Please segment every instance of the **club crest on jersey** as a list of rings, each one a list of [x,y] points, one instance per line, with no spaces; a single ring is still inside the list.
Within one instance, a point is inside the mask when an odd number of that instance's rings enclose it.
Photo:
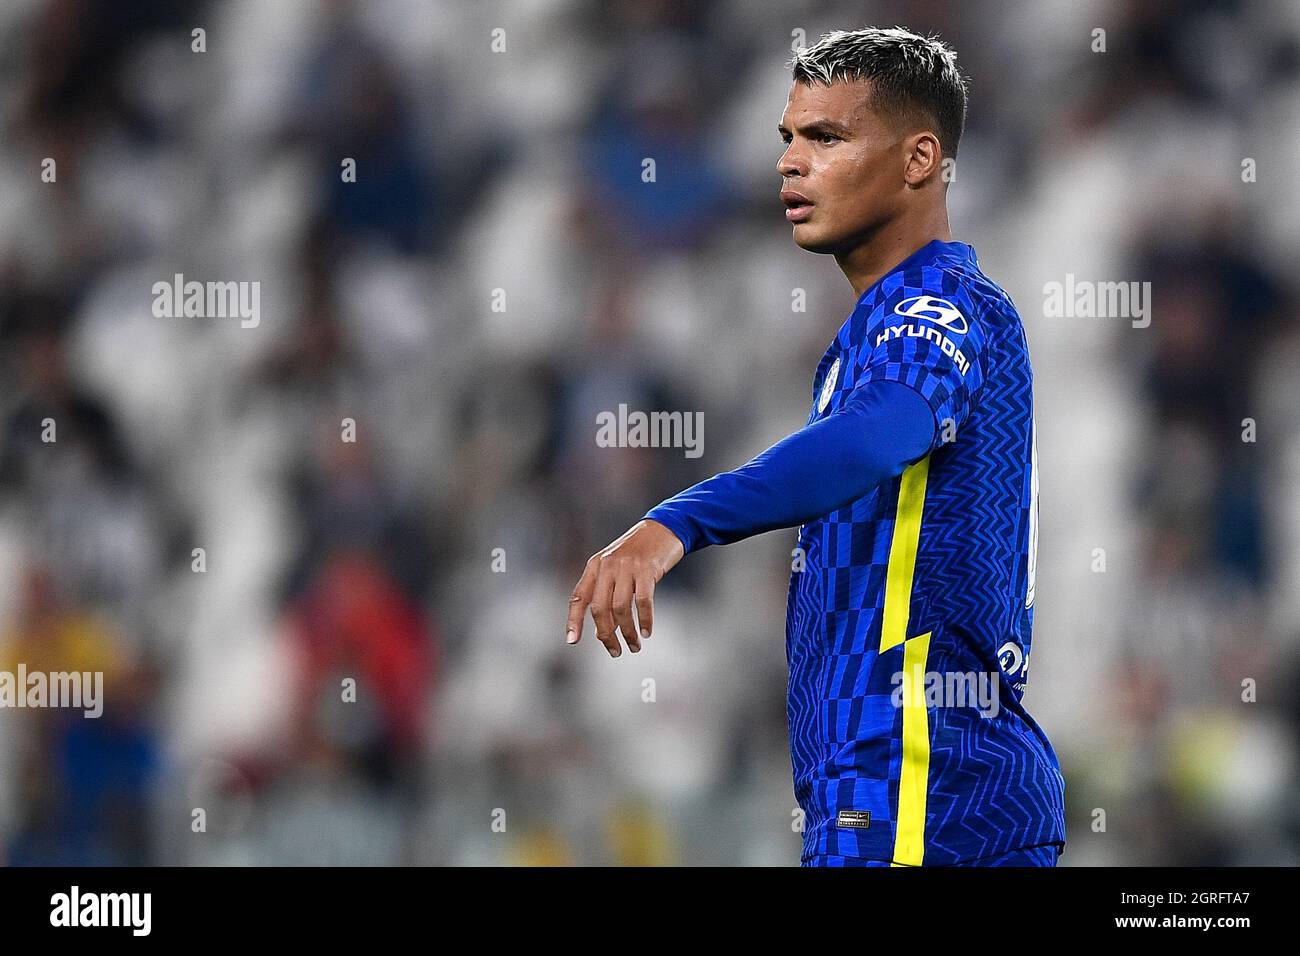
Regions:
[[[818,412],[819,414],[825,410],[834,391],[840,367],[840,358],[837,356],[827,373],[818,402]]]
[[[927,295],[921,295],[905,299],[896,305],[894,310],[896,314],[910,318],[924,319],[944,328],[953,334],[965,334],[969,329],[968,323],[960,311],[951,303],[944,299]]]

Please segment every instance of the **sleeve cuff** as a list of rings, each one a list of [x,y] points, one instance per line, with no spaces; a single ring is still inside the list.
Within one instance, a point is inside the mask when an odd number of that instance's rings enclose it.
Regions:
[[[682,543],[684,550],[684,555],[692,552],[693,537],[685,523],[672,513],[666,510],[661,510],[657,507],[644,514],[642,520],[650,519],[668,527]]]

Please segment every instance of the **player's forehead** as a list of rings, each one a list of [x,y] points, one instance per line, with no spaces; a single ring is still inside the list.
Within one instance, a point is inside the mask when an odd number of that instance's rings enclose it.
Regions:
[[[797,81],[792,83],[780,123],[786,130],[792,131],[826,121],[850,129],[857,129],[870,121],[870,80],[855,80],[839,80],[829,85],[811,85]]]

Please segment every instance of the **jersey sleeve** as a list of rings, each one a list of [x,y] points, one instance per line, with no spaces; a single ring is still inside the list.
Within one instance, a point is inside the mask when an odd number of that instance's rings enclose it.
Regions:
[[[872,314],[855,363],[855,386],[884,381],[902,383],[917,392],[929,406],[934,427],[931,450],[936,450],[955,436],[956,431],[966,422],[985,375],[985,367],[988,357],[986,324],[977,320],[971,299],[958,288],[944,289],[940,282],[938,292],[917,294],[915,288],[903,287],[884,299]]]
[[[918,393],[895,382],[880,380],[865,383],[848,395],[838,409],[781,440],[735,470],[718,474],[689,488],[651,509],[644,517],[662,523],[682,541],[686,554],[706,546],[731,543],[765,531],[803,524],[851,503],[901,472],[927,451],[933,434],[932,413]]]

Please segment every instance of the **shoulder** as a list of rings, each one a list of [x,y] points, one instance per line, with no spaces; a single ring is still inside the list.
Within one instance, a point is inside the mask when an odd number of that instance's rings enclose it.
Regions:
[[[892,327],[917,321],[944,329],[948,334],[969,339],[971,345],[981,345],[1010,331],[1020,332],[1021,320],[1017,308],[1005,290],[981,271],[977,264],[957,256],[940,256],[920,267],[890,276],[869,298],[859,303],[849,333],[852,341],[869,345]]]

